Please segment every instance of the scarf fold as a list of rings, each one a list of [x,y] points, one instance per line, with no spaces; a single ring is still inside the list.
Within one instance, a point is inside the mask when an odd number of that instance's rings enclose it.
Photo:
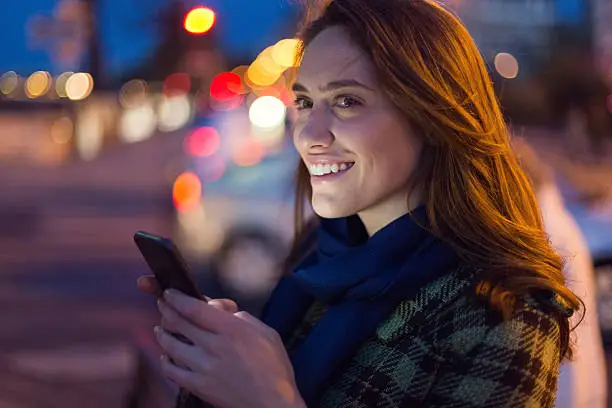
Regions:
[[[316,299],[328,306],[327,312],[316,324],[304,340],[289,351],[299,391],[309,407],[316,406],[336,370],[356,353],[359,347],[373,335],[376,329],[393,311],[399,303],[414,296],[419,289],[457,266],[458,260],[453,251],[427,231],[428,225],[425,207],[420,207],[389,224],[369,238],[363,225],[357,216],[337,219],[322,219],[316,232],[317,250],[311,254],[290,274],[282,278],[273,292],[263,312],[262,321],[278,331],[286,344],[302,321],[306,313]]]

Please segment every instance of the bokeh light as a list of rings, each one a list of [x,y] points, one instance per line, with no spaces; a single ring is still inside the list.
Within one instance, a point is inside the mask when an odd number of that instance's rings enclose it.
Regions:
[[[236,90],[240,90],[242,87],[242,80],[240,76],[231,72],[225,72],[218,75],[211,81],[210,92],[211,97],[220,101],[229,101],[234,99],[240,94]]]
[[[254,138],[248,138],[237,142],[232,153],[232,157],[236,165],[243,167],[253,166],[259,163],[265,155],[265,151],[264,147],[260,141]]]
[[[286,116],[286,106],[281,100],[273,96],[264,96],[255,100],[250,107],[249,112],[249,119],[254,126],[265,129],[278,127],[284,123]]]
[[[181,211],[188,211],[192,209],[197,208],[201,201],[202,189],[201,181],[196,174],[190,172],[186,172],[179,175],[176,179],[173,186],[173,200],[176,208]]]
[[[122,107],[127,108],[135,108],[142,105],[147,101],[148,97],[148,87],[147,83],[143,80],[138,79],[134,79],[129,81],[122,86],[119,93],[119,101]]]
[[[52,82],[52,77],[48,72],[44,71],[38,71],[30,75],[27,80],[25,86],[25,92],[27,97],[33,99],[43,96],[48,93],[51,88]]]
[[[93,90],[94,86],[94,82],[92,76],[88,73],[75,73],[69,77],[66,83],[66,93],[69,99],[76,101],[86,99],[90,95]]]
[[[57,77],[55,81],[55,90],[57,94],[60,98],[67,98],[68,96],[66,88],[68,80],[75,73],[73,72],[64,72]]]
[[[273,50],[273,46],[267,48],[255,59],[246,72],[245,81],[251,88],[271,86],[278,80],[285,70],[286,68],[276,63],[272,55]]]
[[[103,145],[104,135],[104,125],[101,116],[93,109],[87,109],[80,117],[76,124],[76,148],[82,159],[87,161],[95,158],[101,151]]]
[[[188,124],[192,117],[192,108],[190,100],[187,96],[183,95],[184,96],[175,96],[162,99],[158,109],[158,129],[164,132],[169,132],[177,130]]]
[[[214,26],[216,19],[215,13],[212,9],[205,7],[198,7],[191,10],[186,16],[184,22],[184,26],[185,30],[192,34],[201,35],[207,33]]]
[[[189,76],[185,73],[175,73],[170,75],[164,80],[163,87],[163,94],[169,97],[173,96],[184,95],[190,92],[191,88],[191,80]]]
[[[50,129],[50,136],[53,141],[57,144],[64,144],[68,143],[71,139],[73,135],[74,131],[74,125],[72,120],[68,117],[62,117],[54,121]]]
[[[18,89],[20,79],[18,74],[14,71],[10,71],[3,74],[0,78],[0,92],[5,95],[9,95],[16,91],[17,87]]]
[[[184,146],[185,150],[189,155],[199,157],[206,157],[211,156],[217,152],[221,143],[221,139],[219,134],[214,127],[205,126],[196,129],[185,139]]]
[[[513,79],[517,77],[519,72],[519,65],[517,59],[512,55],[508,53],[500,53],[495,56],[494,63],[496,69],[499,74],[504,78],[509,79]]]
[[[233,83],[229,83],[228,88],[232,91],[238,94],[247,94],[250,90],[245,83],[245,77],[249,67],[248,65],[240,65],[233,69],[231,72],[236,75],[240,78],[240,87],[236,88]]]
[[[297,39],[284,39],[280,41],[273,47],[271,55],[275,63],[282,67],[289,68],[298,65],[297,56],[298,51],[301,44],[301,41]]]
[[[136,143],[148,139],[155,133],[157,126],[157,117],[151,103],[146,103],[136,108],[126,109],[122,114],[119,125],[119,135],[124,142],[131,143]]]

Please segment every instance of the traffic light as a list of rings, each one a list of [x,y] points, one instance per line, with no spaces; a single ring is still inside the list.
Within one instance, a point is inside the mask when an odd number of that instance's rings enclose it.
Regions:
[[[214,25],[216,20],[216,15],[214,11],[207,7],[195,7],[186,14],[184,21],[184,28],[188,33],[196,35],[202,35],[210,31]]]

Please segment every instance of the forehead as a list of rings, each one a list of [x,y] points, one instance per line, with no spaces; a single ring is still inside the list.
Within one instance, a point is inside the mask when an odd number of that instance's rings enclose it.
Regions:
[[[332,27],[323,31],[306,47],[303,58],[298,71],[297,82],[311,88],[324,85],[332,81],[344,79],[353,79],[369,86],[374,87],[376,83],[374,68],[366,54],[350,40],[350,38],[342,27]]]

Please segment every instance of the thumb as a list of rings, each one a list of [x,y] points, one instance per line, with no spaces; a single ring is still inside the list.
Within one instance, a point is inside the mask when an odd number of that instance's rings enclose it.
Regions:
[[[234,314],[238,312],[239,308],[236,302],[232,300],[228,299],[212,299],[207,302],[209,306],[211,306],[224,311]]]

